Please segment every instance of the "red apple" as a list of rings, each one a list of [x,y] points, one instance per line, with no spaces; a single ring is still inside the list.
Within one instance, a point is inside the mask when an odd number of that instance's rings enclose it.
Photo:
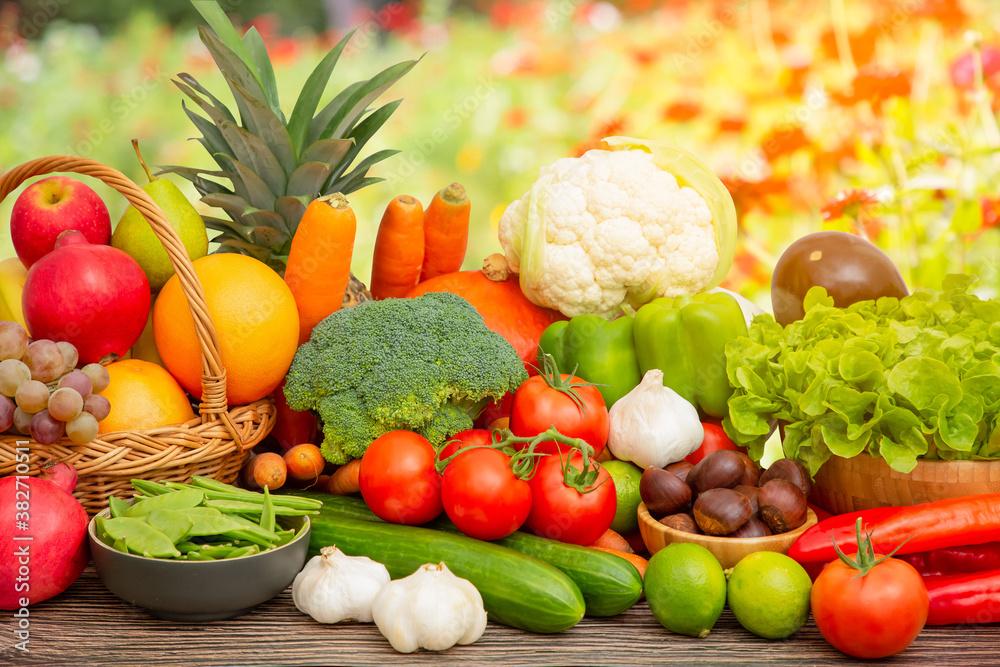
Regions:
[[[52,251],[59,233],[70,230],[78,230],[85,235],[89,243],[105,245],[110,243],[111,225],[108,209],[99,196],[84,183],[68,177],[57,176],[44,179],[31,185],[18,197],[12,208],[10,221],[12,242],[17,256],[28,269],[44,255]]]
[[[80,364],[97,362],[106,357],[121,357],[135,344],[147,322],[151,298],[148,279],[136,261],[121,250],[108,246],[82,242],[65,244],[78,234],[68,234],[59,241],[60,246],[42,258],[28,271],[22,295],[22,306],[28,330],[34,338],[70,342],[78,349]]]

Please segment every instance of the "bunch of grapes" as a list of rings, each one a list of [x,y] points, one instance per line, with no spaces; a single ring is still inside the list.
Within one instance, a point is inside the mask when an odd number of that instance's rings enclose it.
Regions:
[[[77,369],[78,351],[71,343],[46,340],[31,340],[25,330],[16,322],[0,321],[0,432],[13,428],[20,434],[29,436],[40,445],[53,444],[65,435],[77,444],[91,442],[98,434],[100,422],[111,412],[108,400],[99,394],[108,386],[109,378],[106,368],[94,362]]]

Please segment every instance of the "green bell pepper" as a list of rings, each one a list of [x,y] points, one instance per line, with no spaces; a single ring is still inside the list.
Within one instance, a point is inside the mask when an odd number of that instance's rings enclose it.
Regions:
[[[585,314],[577,316],[568,321],[558,321],[547,327],[540,337],[539,348],[554,358],[561,373],[572,373],[588,382],[596,384],[608,408],[634,388],[641,380],[633,333],[635,321],[632,317],[621,317],[610,322],[596,315]]]
[[[669,387],[709,416],[722,418],[728,414],[727,403],[733,392],[727,377],[725,347],[727,342],[749,333],[740,305],[731,295],[722,292],[657,299],[641,307],[636,313],[634,329],[635,348],[641,373],[657,367],[664,372],[664,385]]]

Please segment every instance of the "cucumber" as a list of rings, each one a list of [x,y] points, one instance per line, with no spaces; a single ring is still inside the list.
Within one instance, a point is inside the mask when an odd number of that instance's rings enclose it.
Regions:
[[[643,590],[643,580],[635,566],[616,555],[556,541],[518,531],[494,543],[544,561],[566,574],[579,588],[584,598],[587,616],[612,616],[622,613],[633,606],[641,597]],[[334,495],[292,489],[279,491],[324,501],[320,514],[336,514],[342,516],[374,521],[381,521],[360,498]],[[454,524],[443,515],[424,527],[451,533],[461,533]]]
[[[424,528],[350,518],[330,512],[311,517],[309,556],[317,555],[322,547],[334,545],[347,555],[368,557],[385,565],[391,577],[396,579],[410,575],[423,564],[444,562],[456,576],[469,580],[479,591],[489,618],[495,622],[537,633],[555,633],[574,627],[584,615],[585,605],[581,592],[569,577],[545,562],[497,545],[467,537]]]

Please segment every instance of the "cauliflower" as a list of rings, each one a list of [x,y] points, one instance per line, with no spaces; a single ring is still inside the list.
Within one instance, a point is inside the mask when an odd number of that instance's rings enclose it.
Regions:
[[[698,293],[716,284],[721,259],[711,205],[694,188],[680,185],[674,175],[657,165],[657,158],[646,150],[592,150],[577,158],[563,158],[540,170],[538,179],[530,191],[507,207],[499,223],[499,239],[511,269],[521,274],[521,287],[535,304],[559,310],[568,317],[589,313],[611,319],[625,302],[638,306],[656,297]]]

